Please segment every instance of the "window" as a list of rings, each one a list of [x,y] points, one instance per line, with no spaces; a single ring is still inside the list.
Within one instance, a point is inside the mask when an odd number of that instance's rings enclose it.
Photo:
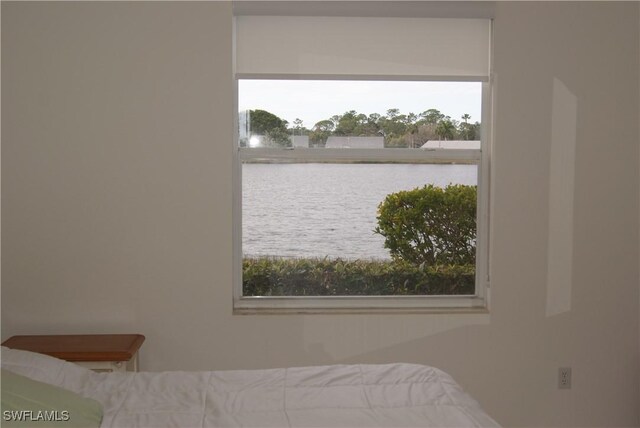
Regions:
[[[488,136],[490,119],[489,50],[490,20],[242,16],[236,18],[236,55],[237,123],[234,195],[234,310],[244,312],[264,310],[303,311],[467,310],[486,307],[488,270]]]

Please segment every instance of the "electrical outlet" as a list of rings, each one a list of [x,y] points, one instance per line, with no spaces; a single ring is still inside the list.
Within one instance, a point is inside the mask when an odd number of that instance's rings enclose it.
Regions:
[[[572,372],[570,367],[560,367],[558,374],[558,389],[571,389],[572,382]]]

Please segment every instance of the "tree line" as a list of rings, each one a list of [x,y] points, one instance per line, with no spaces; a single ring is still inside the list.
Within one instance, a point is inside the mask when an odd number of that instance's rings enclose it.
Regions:
[[[384,137],[385,148],[415,148],[420,147],[429,140],[480,140],[480,121],[471,122],[470,114],[463,114],[460,120],[453,119],[436,109],[430,109],[418,114],[412,113],[404,114],[394,107],[383,115],[376,113],[366,115],[353,110],[319,121],[310,129],[306,128],[300,118],[296,118],[292,124],[272,113],[265,110],[249,110],[251,133],[255,135],[264,135],[274,146],[291,147],[291,136],[309,136],[309,147],[324,147],[329,136],[343,136]],[[247,141],[241,140],[241,146],[247,145]]]

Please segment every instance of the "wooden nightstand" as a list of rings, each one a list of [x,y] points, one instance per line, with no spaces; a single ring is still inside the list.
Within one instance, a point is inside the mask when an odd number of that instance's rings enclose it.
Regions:
[[[5,341],[2,345],[10,348],[40,353],[75,363],[96,371],[105,372],[115,372],[138,371],[138,351],[145,339],[144,335],[136,334],[118,334],[114,335],[42,335],[14,336]]]

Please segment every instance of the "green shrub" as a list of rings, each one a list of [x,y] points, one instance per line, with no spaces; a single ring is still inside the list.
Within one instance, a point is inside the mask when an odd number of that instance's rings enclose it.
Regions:
[[[430,266],[426,269],[410,263],[399,261],[356,260],[330,259],[283,259],[265,257],[261,258],[244,258],[243,263],[243,296],[329,296],[352,295],[428,295],[473,294],[475,285],[475,267],[471,265]]]
[[[374,231],[385,238],[385,245],[394,260],[425,266],[446,265],[475,265],[476,219],[476,207],[477,193],[476,186],[458,185],[448,185],[445,189],[430,185],[421,188],[389,194],[378,208],[378,226]]]

